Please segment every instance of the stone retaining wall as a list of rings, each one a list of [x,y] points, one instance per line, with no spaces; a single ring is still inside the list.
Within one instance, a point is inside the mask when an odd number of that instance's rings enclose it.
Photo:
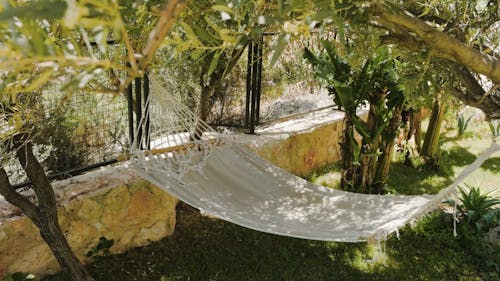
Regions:
[[[342,133],[342,120],[337,120],[336,122],[328,123],[317,127],[312,130],[298,134],[293,134],[282,140],[265,143],[262,147],[257,149],[258,154],[272,163],[296,175],[303,177],[309,176],[315,171],[327,165],[333,164],[340,160],[340,152],[339,139]]]
[[[176,199],[153,185],[132,175],[122,166],[105,168],[101,171],[94,172],[55,184],[56,195],[62,202],[59,212],[59,218],[60,224],[73,250],[81,260],[86,260],[86,253],[98,243],[100,237],[104,237],[109,240],[114,239],[114,244],[110,249],[111,253],[120,253],[131,247],[142,246],[161,239],[173,233],[175,226],[175,213]],[[15,209],[5,203],[0,202],[2,206],[0,210],[0,280],[7,274],[18,272],[28,272],[40,276],[54,273],[59,271],[59,266],[45,243],[40,236],[37,229],[29,219],[18,214]]]
[[[98,243],[100,237],[115,241],[111,249],[111,253],[120,253],[129,248],[146,245],[152,241],[157,241],[173,233],[175,226],[175,213],[176,199],[153,185],[140,179],[123,165],[105,168],[66,180],[54,183],[54,188],[60,204],[59,213],[61,226],[71,246],[79,258],[85,261],[87,252]],[[334,163],[339,160],[339,138],[342,128],[342,117],[328,111],[321,114],[295,121],[294,125],[284,124],[262,130],[259,136],[244,136],[242,141],[249,144],[259,155],[290,172],[300,176],[307,176],[323,166]],[[41,238],[36,227],[24,216],[0,197],[0,280],[6,275],[17,272],[28,272],[41,276],[57,272],[59,268],[49,249]],[[291,128],[296,131],[284,132]]]

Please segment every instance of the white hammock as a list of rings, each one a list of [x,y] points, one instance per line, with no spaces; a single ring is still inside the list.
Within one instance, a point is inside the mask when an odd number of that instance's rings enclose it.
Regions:
[[[358,194],[328,188],[310,183],[271,164],[226,136],[217,134],[206,125],[198,120],[195,114],[181,104],[178,99],[165,91],[152,79],[151,99],[149,109],[149,115],[151,119],[152,151],[134,149],[131,163],[139,175],[190,205],[202,211],[230,222],[255,230],[286,236],[318,240],[346,242],[355,242],[385,239],[390,233],[397,232],[398,228],[433,210],[442,200],[450,196],[461,181],[484,162],[493,153],[500,148],[495,142],[461,173],[451,185],[436,195],[404,196]],[[206,132],[202,134],[197,133],[196,125]]]

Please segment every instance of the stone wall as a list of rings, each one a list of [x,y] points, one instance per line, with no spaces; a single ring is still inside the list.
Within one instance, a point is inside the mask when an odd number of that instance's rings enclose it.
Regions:
[[[153,241],[159,240],[173,233],[175,226],[175,213],[176,199],[153,185],[134,176],[123,166],[108,168],[54,184],[57,196],[62,203],[59,209],[59,216],[60,224],[70,244],[77,255],[81,260],[85,260],[87,252],[98,243],[100,237],[105,237],[109,240],[114,239],[114,244],[110,249],[112,253],[120,253],[131,247],[143,246]],[[2,206],[0,210],[0,280],[6,275],[16,272],[28,272],[40,276],[57,272],[60,268],[45,243],[41,238],[36,227],[25,216],[20,216],[16,210],[4,202],[0,202]]]
[[[71,246],[79,258],[85,261],[87,252],[98,243],[100,237],[115,241],[111,249],[111,253],[120,253],[131,247],[141,246],[163,238],[173,233],[175,226],[175,213],[176,199],[160,189],[134,175],[123,165],[108,167],[66,180],[54,183],[54,188],[60,204],[59,213],[61,226]],[[243,135],[239,140],[248,144],[262,157],[292,173],[301,176],[307,176],[322,167],[337,162],[340,158],[339,139],[342,129],[342,115],[330,110],[273,125],[258,132],[259,136]],[[7,203],[0,196],[0,280],[7,274],[18,272],[29,272],[40,276],[57,272],[59,268],[49,249],[39,235],[36,227],[16,209]]]
[[[285,170],[298,176],[305,177],[309,176],[319,169],[336,163],[341,160],[340,149],[340,143],[342,134],[344,113],[330,108],[316,111],[278,123],[257,131],[258,137],[251,140],[246,140],[250,147],[262,157]],[[360,118],[366,121],[368,113],[367,108],[360,108],[357,113]],[[356,132],[355,137],[358,141],[362,140]]]
[[[315,171],[327,165],[333,164],[340,160],[340,152],[339,139],[342,133],[342,120],[336,120],[333,122],[316,127],[309,131],[298,134],[293,134],[282,140],[269,142],[256,149],[258,154],[272,163],[282,168],[287,171],[299,176],[304,177],[311,175]]]

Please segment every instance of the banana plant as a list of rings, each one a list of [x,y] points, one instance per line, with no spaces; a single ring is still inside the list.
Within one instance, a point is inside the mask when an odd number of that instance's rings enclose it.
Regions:
[[[378,48],[373,56],[365,61],[362,67],[358,70],[353,69],[344,59],[338,56],[332,43],[322,40],[323,53],[319,55],[313,54],[309,49],[305,49],[304,57],[313,67],[316,77],[325,84],[335,103],[345,111],[344,126],[341,147],[342,165],[343,173],[341,185],[346,189],[353,189],[357,191],[380,193],[385,185],[392,152],[392,148],[401,117],[401,112],[404,102],[404,96],[398,85],[394,69],[394,61],[391,57],[387,47]],[[356,114],[356,110],[367,102],[370,107],[366,122]],[[356,131],[361,137],[361,143],[355,137]]]

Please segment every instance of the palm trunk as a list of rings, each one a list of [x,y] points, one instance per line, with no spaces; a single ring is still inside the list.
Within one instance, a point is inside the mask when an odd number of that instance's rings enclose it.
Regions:
[[[346,112],[343,123],[344,128],[342,133],[341,154],[342,171],[341,186],[344,189],[348,189],[352,187],[356,172],[353,163],[354,157],[354,153],[353,134],[354,133],[352,120],[350,115]]]
[[[390,168],[395,141],[395,140],[401,120],[402,107],[394,108],[393,115],[389,123],[388,127],[383,130],[385,131],[382,135],[383,138],[381,148],[382,148],[381,155],[379,156],[374,179],[372,186],[374,193],[383,193],[386,183]]]
[[[437,98],[434,103],[431,116],[427,130],[422,148],[421,155],[425,156],[429,159],[429,163],[433,166],[438,166],[439,162],[439,142],[441,126],[443,120],[445,108],[443,103],[440,102]]]
[[[422,143],[421,126],[422,113],[421,109],[415,110],[412,114],[410,121],[410,127],[408,139],[410,139],[412,134],[413,134],[415,143],[415,146],[418,152],[422,151],[421,150]]]
[[[370,187],[372,183],[373,177],[373,173],[375,172],[376,158],[374,152],[378,151],[378,140],[372,139],[370,140],[363,138],[362,142],[361,159],[360,163],[361,165],[360,169],[361,171],[359,177],[360,177],[358,182],[361,183],[355,188],[360,192],[366,193]],[[377,108],[377,104],[370,104],[369,111],[367,119],[367,128],[369,133],[373,138],[374,130],[378,126],[377,113],[376,115]]]

